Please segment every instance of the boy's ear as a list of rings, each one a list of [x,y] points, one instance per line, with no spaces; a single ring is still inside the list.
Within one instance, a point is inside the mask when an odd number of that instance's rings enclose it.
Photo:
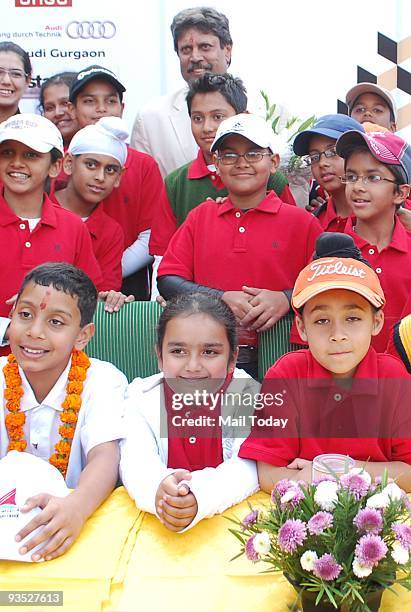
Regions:
[[[236,364],[239,352],[239,347],[236,347],[235,351],[234,351],[233,355],[228,364],[228,373],[233,373],[236,366]]]
[[[61,158],[51,163],[48,173],[49,178],[57,178],[61,171],[62,165],[62,160]]]
[[[63,168],[64,172],[68,175],[72,175],[73,158],[72,157],[70,153],[66,153],[63,159]]]
[[[123,176],[126,169],[124,166],[120,171],[114,183],[114,188],[116,188],[120,186],[121,180]]]
[[[374,318],[372,332],[372,336],[375,336],[379,334],[384,324],[384,313],[382,309],[378,309],[374,314]]]
[[[157,358],[159,370],[162,371],[163,366],[163,362],[162,358],[161,353],[157,344],[155,346],[155,351]]]
[[[396,193],[395,198],[395,202],[393,202],[397,205],[402,204],[409,197],[411,188],[411,185],[407,184],[402,184],[400,185],[399,186],[399,193]]]
[[[82,327],[76,339],[74,347],[78,350],[83,350],[86,346],[93,336],[95,332],[95,327],[94,323],[90,323]]]
[[[278,153],[274,153],[271,157],[271,171],[270,169],[271,174],[274,174],[279,166],[280,162],[280,157]]]
[[[303,319],[300,314],[296,314],[295,319],[296,326],[301,339],[307,344],[308,340],[307,336]]]

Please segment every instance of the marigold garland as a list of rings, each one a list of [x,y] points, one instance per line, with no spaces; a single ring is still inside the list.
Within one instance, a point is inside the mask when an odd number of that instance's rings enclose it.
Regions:
[[[83,384],[86,379],[87,371],[90,366],[90,360],[84,352],[74,349],[72,353],[71,362],[66,389],[66,396],[62,404],[63,411],[59,414],[62,424],[59,428],[60,439],[55,446],[55,451],[48,461],[53,465],[66,477],[72,442],[77,424],[78,415],[82,402],[81,396],[83,389]],[[20,412],[21,397],[24,393],[17,362],[13,354],[9,354],[7,364],[3,369],[6,385],[4,396],[8,413],[5,418],[5,422],[9,440],[8,450],[26,451],[27,442],[24,438],[25,413]]]

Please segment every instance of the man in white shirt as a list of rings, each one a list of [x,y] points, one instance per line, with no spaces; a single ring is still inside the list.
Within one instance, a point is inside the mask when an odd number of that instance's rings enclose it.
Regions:
[[[158,163],[163,177],[179,167],[191,161],[196,157],[198,148],[192,135],[186,100],[187,86],[176,91],[153,100],[137,114],[131,137],[131,146],[154,157]],[[232,41],[229,29],[229,21],[225,15],[210,7],[196,7],[183,10],[174,17],[171,27],[174,43],[174,48],[179,58],[182,77],[187,82],[196,79],[206,72],[221,74],[226,72],[231,62]]]

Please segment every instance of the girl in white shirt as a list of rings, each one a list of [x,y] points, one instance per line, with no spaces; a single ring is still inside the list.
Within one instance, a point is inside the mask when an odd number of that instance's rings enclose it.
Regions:
[[[121,444],[121,474],[126,488],[141,509],[156,514],[164,525],[174,531],[182,531],[244,499],[258,489],[258,483],[255,462],[238,458],[238,450],[249,431],[249,415],[253,410],[253,400],[260,386],[242,370],[234,370],[238,349],[236,343],[236,320],[230,308],[219,298],[207,293],[193,293],[179,296],[169,301],[159,320],[156,350],[161,373],[144,379],[135,379],[128,387],[126,413],[127,438]]]

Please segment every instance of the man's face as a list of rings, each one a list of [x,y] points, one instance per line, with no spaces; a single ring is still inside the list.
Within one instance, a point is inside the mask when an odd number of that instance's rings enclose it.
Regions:
[[[226,72],[231,60],[231,45],[225,45],[222,49],[218,37],[211,33],[204,33],[194,28],[191,28],[184,31],[178,40],[178,48],[177,52],[180,60],[180,65],[181,73],[185,81],[189,82],[200,77],[206,72],[210,72],[218,74],[222,74]]]

